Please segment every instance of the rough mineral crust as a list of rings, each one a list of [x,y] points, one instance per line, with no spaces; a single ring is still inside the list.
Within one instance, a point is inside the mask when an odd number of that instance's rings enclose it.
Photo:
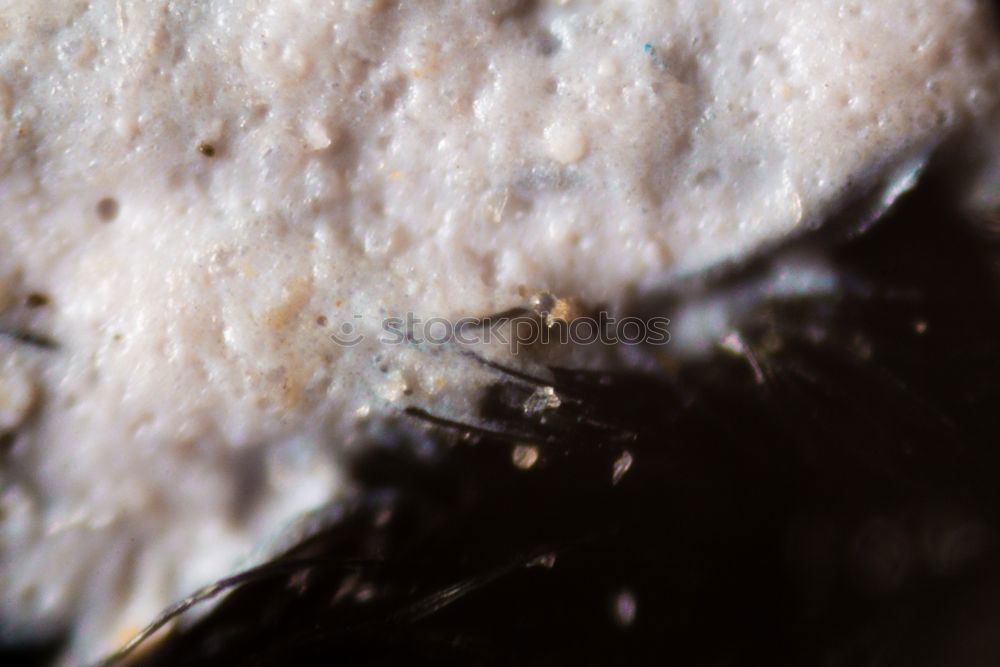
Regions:
[[[518,0],[218,0],[206,2],[2,0],[0,10],[0,431],[4,445],[0,505],[0,616],[6,638],[71,628],[76,658],[91,658],[125,639],[163,605],[230,571],[294,517],[345,492],[336,456],[358,438],[360,424],[416,401],[442,414],[466,414],[484,375],[449,353],[378,341],[381,317],[479,316],[521,305],[538,289],[616,308],[632,293],[751,251],[821,221],[851,195],[909,170],[946,138],[990,124],[1000,85],[1000,59],[987,4],[970,0],[568,0],[541,2]],[[331,341],[347,324],[365,339],[352,346]]]

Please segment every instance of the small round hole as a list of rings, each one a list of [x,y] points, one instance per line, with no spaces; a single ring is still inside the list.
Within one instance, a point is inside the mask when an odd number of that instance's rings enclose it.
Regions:
[[[203,142],[198,145],[197,149],[200,154],[206,157],[211,157],[215,156],[216,152],[215,148],[211,143]]]
[[[557,36],[546,30],[542,30],[538,37],[538,48],[541,55],[546,56],[551,56],[558,52],[561,47],[561,41]]]
[[[119,210],[119,203],[113,198],[108,197],[102,199],[97,203],[96,210],[99,217],[104,221],[112,221],[118,216]]]

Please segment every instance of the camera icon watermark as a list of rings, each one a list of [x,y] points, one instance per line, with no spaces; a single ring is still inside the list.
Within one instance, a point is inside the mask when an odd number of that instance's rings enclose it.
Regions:
[[[363,318],[361,315],[355,314],[352,319],[354,321],[345,321],[340,323],[336,332],[329,336],[337,345],[344,347],[352,347],[364,341],[366,337],[361,333],[359,323]]]

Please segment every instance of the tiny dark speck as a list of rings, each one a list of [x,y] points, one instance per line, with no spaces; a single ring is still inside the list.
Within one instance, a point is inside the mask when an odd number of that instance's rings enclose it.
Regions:
[[[316,322],[319,326],[326,326],[328,322],[328,319],[324,316],[320,315],[322,316],[317,317]]]
[[[100,199],[96,206],[96,211],[100,219],[107,221],[113,220],[117,217],[119,210],[119,203],[113,198],[108,197]]]
[[[212,157],[216,155],[216,150],[214,146],[206,142],[203,142],[198,145],[197,149],[200,154],[206,157]]]
[[[47,295],[39,293],[31,293],[26,298],[25,305],[30,308],[39,308],[48,305],[50,301]]]

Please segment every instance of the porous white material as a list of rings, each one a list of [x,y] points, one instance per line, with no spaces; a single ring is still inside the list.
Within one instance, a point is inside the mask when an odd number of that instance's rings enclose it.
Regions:
[[[343,486],[335,452],[356,437],[359,421],[419,400],[445,414],[467,411],[482,374],[411,346],[386,347],[374,340],[379,317],[412,311],[422,317],[482,315],[525,303],[525,294],[541,289],[615,307],[636,289],[737,256],[820,220],[848,195],[924,154],[955,131],[986,122],[1000,90],[1000,61],[986,3],[972,0],[562,0],[557,2],[425,0],[217,0],[209,2],[4,0],[0,7],[0,328],[0,427],[8,434],[0,502],[0,617],[9,636],[69,625],[76,630],[75,655],[83,659],[114,646],[168,602],[223,574],[295,515],[333,498]],[[354,347],[335,346],[328,336],[347,322],[369,337]],[[13,338],[26,330],[56,344],[51,350]]]

